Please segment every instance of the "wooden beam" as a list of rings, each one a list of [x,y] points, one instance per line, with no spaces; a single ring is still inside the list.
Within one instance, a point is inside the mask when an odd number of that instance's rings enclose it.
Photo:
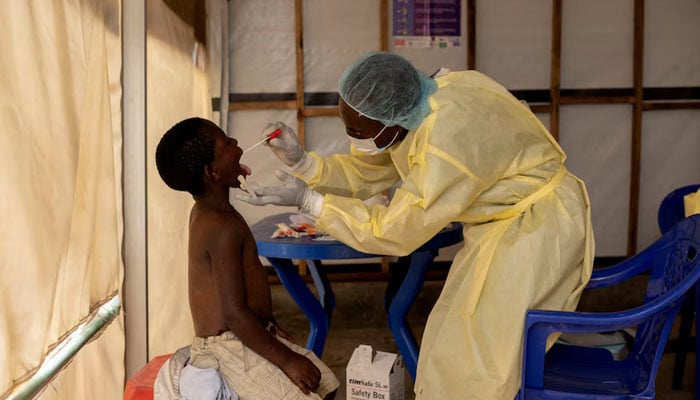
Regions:
[[[533,113],[547,113],[551,111],[551,105],[547,104],[537,104],[533,105],[529,105],[529,107]]]
[[[668,110],[691,109],[700,109],[700,101],[692,101],[688,102],[682,101],[684,102],[646,102],[642,104],[642,110]]]
[[[251,110],[274,109],[296,109],[296,101],[257,101],[255,102],[230,102],[228,108],[230,111]]]
[[[634,104],[636,100],[635,97],[625,96],[560,96],[559,100],[559,104]]]
[[[636,100],[633,96],[560,96],[559,101],[559,105],[586,104],[635,104]],[[292,110],[297,108],[295,99],[291,101],[262,101],[230,102],[228,109],[232,111],[250,110],[287,109]],[[647,101],[642,104],[642,110],[665,110],[696,109],[700,108],[700,101],[675,101],[671,102],[663,101]],[[338,116],[338,110],[336,106],[317,106],[313,107],[304,107],[304,117],[333,116]],[[539,104],[529,105],[532,110],[538,112],[549,112],[551,109],[551,103],[541,103]]]
[[[331,116],[339,117],[339,111],[337,105],[336,107],[309,107],[305,108],[304,113],[304,117]]]

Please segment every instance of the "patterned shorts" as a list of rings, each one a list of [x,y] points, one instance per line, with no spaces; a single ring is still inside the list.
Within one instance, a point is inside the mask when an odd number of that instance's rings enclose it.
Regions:
[[[216,368],[229,387],[236,391],[241,400],[276,400],[309,399],[320,400],[339,387],[339,382],[333,372],[311,351],[277,336],[276,339],[295,352],[308,358],[321,372],[320,383],[316,393],[311,393],[307,396],[288,378],[282,370],[249,348],[245,347],[242,343],[232,332],[228,331],[220,335],[205,338],[195,337],[191,346],[189,364],[199,368]]]

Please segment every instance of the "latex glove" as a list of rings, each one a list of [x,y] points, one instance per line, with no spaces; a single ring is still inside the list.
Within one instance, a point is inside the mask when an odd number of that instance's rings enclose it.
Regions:
[[[297,206],[304,212],[316,217],[320,214],[323,201],[323,196],[309,187],[302,181],[291,174],[283,170],[276,170],[276,178],[281,181],[284,185],[275,187],[263,187],[253,182],[249,184],[254,193],[240,191],[234,194],[234,198],[257,206],[270,204],[282,206]]]
[[[289,167],[293,167],[298,164],[302,159],[307,157],[306,153],[303,149],[296,134],[292,128],[279,121],[268,124],[261,132],[261,139],[267,138],[275,129],[279,129],[283,132],[276,137],[265,142],[266,146],[270,147],[273,152],[283,163]]]

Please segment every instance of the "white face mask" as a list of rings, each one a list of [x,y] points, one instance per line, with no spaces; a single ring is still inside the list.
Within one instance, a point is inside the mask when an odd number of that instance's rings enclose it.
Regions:
[[[378,154],[382,152],[392,145],[398,136],[399,131],[397,130],[396,134],[389,144],[381,148],[376,145],[375,139],[379,137],[387,127],[386,124],[379,132],[379,133],[372,138],[364,139],[360,139],[347,135],[347,136],[351,143],[359,151],[365,153],[369,155],[374,155]]]

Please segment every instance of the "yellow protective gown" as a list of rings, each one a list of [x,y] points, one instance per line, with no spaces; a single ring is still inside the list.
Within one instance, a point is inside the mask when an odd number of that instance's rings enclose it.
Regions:
[[[427,241],[451,221],[464,222],[464,246],[454,258],[442,292],[428,319],[420,349],[415,390],[417,399],[435,400],[466,399],[513,399],[520,385],[521,357],[524,316],[527,309],[573,310],[590,276],[594,251],[589,202],[584,183],[564,168],[565,154],[536,116],[502,86],[476,71],[450,72],[436,79],[438,90],[429,100],[432,111],[418,128],[387,152],[371,157],[356,152],[323,159],[311,152],[317,166],[298,175],[312,187],[325,195],[321,213],[316,222],[319,228],[352,247],[364,252],[391,255],[406,255]],[[388,188],[399,179],[403,181],[388,205],[365,206],[361,201]]]

